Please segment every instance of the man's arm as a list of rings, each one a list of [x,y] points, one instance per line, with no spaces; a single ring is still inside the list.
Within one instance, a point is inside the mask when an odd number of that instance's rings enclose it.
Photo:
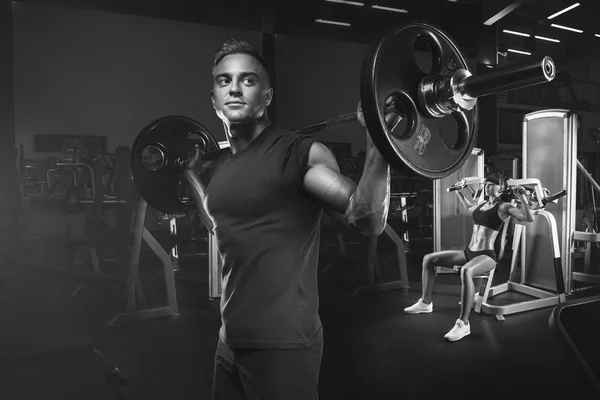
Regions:
[[[335,157],[327,147],[320,143],[313,143],[309,151],[308,169],[304,177],[304,187],[307,192],[322,203],[325,209],[332,218],[344,224],[356,232],[364,236],[380,236],[386,227],[390,201],[390,185],[391,177],[389,164],[378,151],[367,130],[366,137],[366,155],[362,176],[357,184],[341,174]],[[388,129],[393,130],[403,118],[395,110],[393,98],[389,98],[386,102],[386,113],[385,118]],[[362,108],[359,102],[357,109],[357,121],[366,129]]]
[[[196,172],[191,170],[185,170],[185,176],[192,189],[191,192],[198,210],[200,218],[203,224],[210,233],[213,233],[214,225],[212,217],[208,214],[206,206],[206,186],[201,180]]]
[[[334,219],[342,223],[363,236],[378,236],[382,233],[386,226],[389,207],[390,184],[390,168],[380,155],[369,154],[377,149],[367,150],[367,154],[364,171],[358,185],[350,179],[341,174],[335,156],[324,144],[315,141],[309,151],[308,168],[303,181],[304,187],[307,192],[322,203],[326,212]]]
[[[200,151],[198,147],[196,147],[196,152],[184,170],[184,175],[191,188],[192,195],[198,210],[200,218],[203,224],[210,233],[213,233],[214,227],[214,222],[212,218],[208,213],[206,205],[207,189],[206,191],[207,184],[203,178],[203,172],[207,170],[210,165],[210,161],[202,161]]]

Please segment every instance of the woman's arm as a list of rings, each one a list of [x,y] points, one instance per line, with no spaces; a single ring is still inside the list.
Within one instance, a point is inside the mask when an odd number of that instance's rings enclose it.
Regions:
[[[456,193],[461,203],[469,213],[472,213],[478,205],[479,204],[475,204],[468,200],[460,190],[457,190]]]
[[[520,209],[516,207],[509,203],[502,203],[500,210],[504,217],[501,219],[505,219],[510,216],[514,218],[520,222],[530,222],[534,221],[534,216],[529,204],[529,202],[525,195],[525,190],[521,188],[514,189],[518,192],[517,196],[520,201],[522,208]]]

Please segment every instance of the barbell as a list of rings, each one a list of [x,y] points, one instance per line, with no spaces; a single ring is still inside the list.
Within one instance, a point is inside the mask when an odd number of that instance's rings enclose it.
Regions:
[[[406,175],[415,175],[438,180],[459,170],[469,157],[476,140],[479,120],[477,98],[548,82],[554,79],[557,70],[553,61],[548,55],[534,62],[498,68],[482,76],[475,76],[470,72],[465,58],[458,47],[444,31],[429,23],[418,21],[401,25],[387,32],[374,42],[364,59],[360,77],[360,96],[365,123],[375,146],[394,169]],[[183,174],[183,166],[198,145],[208,159],[230,150],[221,148],[210,132],[199,122],[184,116],[167,116],[150,123],[137,136],[132,147],[130,163],[132,177],[138,191],[151,207],[166,214],[176,214],[196,209],[192,202],[185,199],[188,186]],[[340,124],[356,120],[356,111],[293,129],[298,134],[312,134]],[[430,73],[422,72],[413,55],[413,44],[417,38],[425,40],[432,52],[433,65]],[[395,99],[399,113],[406,122],[404,130],[391,132],[385,121],[386,101],[391,97]],[[447,144],[440,132],[434,130],[437,118],[452,116],[457,124],[458,132],[456,143]]]

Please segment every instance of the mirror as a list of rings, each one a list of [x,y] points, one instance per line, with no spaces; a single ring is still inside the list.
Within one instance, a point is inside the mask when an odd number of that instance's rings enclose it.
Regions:
[[[164,167],[166,162],[166,158],[164,152],[160,148],[155,145],[148,145],[143,151],[141,156],[144,167],[151,171],[157,171]]]

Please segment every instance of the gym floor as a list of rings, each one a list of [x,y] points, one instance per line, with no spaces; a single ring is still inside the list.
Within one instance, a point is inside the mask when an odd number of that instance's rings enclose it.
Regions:
[[[410,289],[359,297],[349,295],[360,282],[359,269],[339,263],[328,269],[321,267],[320,281],[321,295],[320,314],[324,325],[325,347],[321,374],[320,399],[395,399],[404,398],[437,399],[444,397],[477,396],[498,399],[517,394],[545,398],[568,398],[576,394],[578,399],[592,398],[582,380],[556,343],[548,327],[550,308],[508,316],[505,322],[497,322],[494,317],[475,314],[471,317],[472,335],[456,343],[445,342],[443,336],[452,326],[458,315],[460,280],[455,274],[438,276],[434,299],[434,314],[407,316],[401,310],[418,298],[420,289],[420,267],[417,260],[409,261]],[[180,315],[176,318],[151,320],[110,328],[106,323],[114,314],[124,310],[124,292],[116,287],[88,282],[88,286],[72,295],[82,280],[55,275],[43,269],[14,266],[5,269],[0,290],[0,361],[9,352],[13,354],[42,351],[89,341],[117,366],[130,381],[124,391],[127,399],[163,400],[210,399],[213,357],[220,323],[218,301],[208,301],[206,283],[178,279]],[[25,380],[31,383],[28,396],[15,384],[9,396],[3,395],[3,400],[24,399],[67,400],[66,391],[78,399],[108,398],[99,396],[102,381],[87,383],[79,378],[72,378],[59,387],[58,375],[66,370],[51,365],[36,376],[24,367]],[[498,280],[506,279],[506,264],[495,273]],[[77,360],[70,367],[78,371]]]

